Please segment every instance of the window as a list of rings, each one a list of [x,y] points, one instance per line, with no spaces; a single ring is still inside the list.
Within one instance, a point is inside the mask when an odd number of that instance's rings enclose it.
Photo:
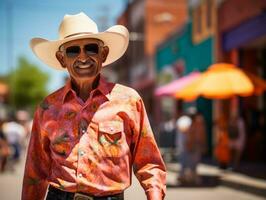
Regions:
[[[206,8],[207,6],[206,11],[206,28],[209,29],[212,27],[213,19],[212,15],[212,11],[213,1],[211,0],[207,0],[206,3]]]
[[[215,29],[216,14],[215,5],[215,0],[203,0],[197,7],[196,6],[192,12],[193,34],[193,43],[199,43],[213,34]]]

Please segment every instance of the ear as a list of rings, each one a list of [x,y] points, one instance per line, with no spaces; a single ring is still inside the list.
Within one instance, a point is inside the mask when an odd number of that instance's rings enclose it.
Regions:
[[[102,50],[102,54],[101,55],[102,59],[102,63],[104,63],[106,60],[109,53],[109,49],[108,46],[104,46]]]
[[[57,51],[56,53],[56,57],[57,59],[60,63],[63,68],[66,68],[64,60],[64,55],[62,51]]]

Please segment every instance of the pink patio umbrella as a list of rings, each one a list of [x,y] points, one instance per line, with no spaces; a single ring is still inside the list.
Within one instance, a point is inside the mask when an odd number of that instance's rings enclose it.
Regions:
[[[193,72],[189,74],[165,85],[158,87],[155,91],[155,96],[169,96],[173,95],[177,92],[184,88],[186,86],[194,81],[198,78],[199,78],[201,73],[199,72]]]

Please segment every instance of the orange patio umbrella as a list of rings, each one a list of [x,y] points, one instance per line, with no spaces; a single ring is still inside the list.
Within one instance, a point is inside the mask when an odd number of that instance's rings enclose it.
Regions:
[[[216,99],[225,99],[235,95],[244,96],[248,96],[253,95],[254,87],[251,81],[247,75],[240,69],[231,64],[223,63],[217,63],[219,64],[214,64],[210,66],[206,72],[202,73],[202,75],[196,80],[177,93],[175,93],[175,97],[183,99],[189,101],[195,100],[197,97],[202,96],[207,98]]]
[[[245,74],[248,76],[252,83],[254,87],[254,89],[253,94],[255,95],[259,95],[263,94],[264,91],[266,91],[266,81],[260,78],[260,77],[249,72],[244,70]]]

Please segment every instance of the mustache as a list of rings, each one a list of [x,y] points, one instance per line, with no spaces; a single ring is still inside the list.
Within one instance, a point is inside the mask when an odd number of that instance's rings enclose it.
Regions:
[[[74,62],[73,66],[76,67],[80,65],[92,65],[96,63],[90,59],[85,60],[87,61],[82,61],[78,60]]]

